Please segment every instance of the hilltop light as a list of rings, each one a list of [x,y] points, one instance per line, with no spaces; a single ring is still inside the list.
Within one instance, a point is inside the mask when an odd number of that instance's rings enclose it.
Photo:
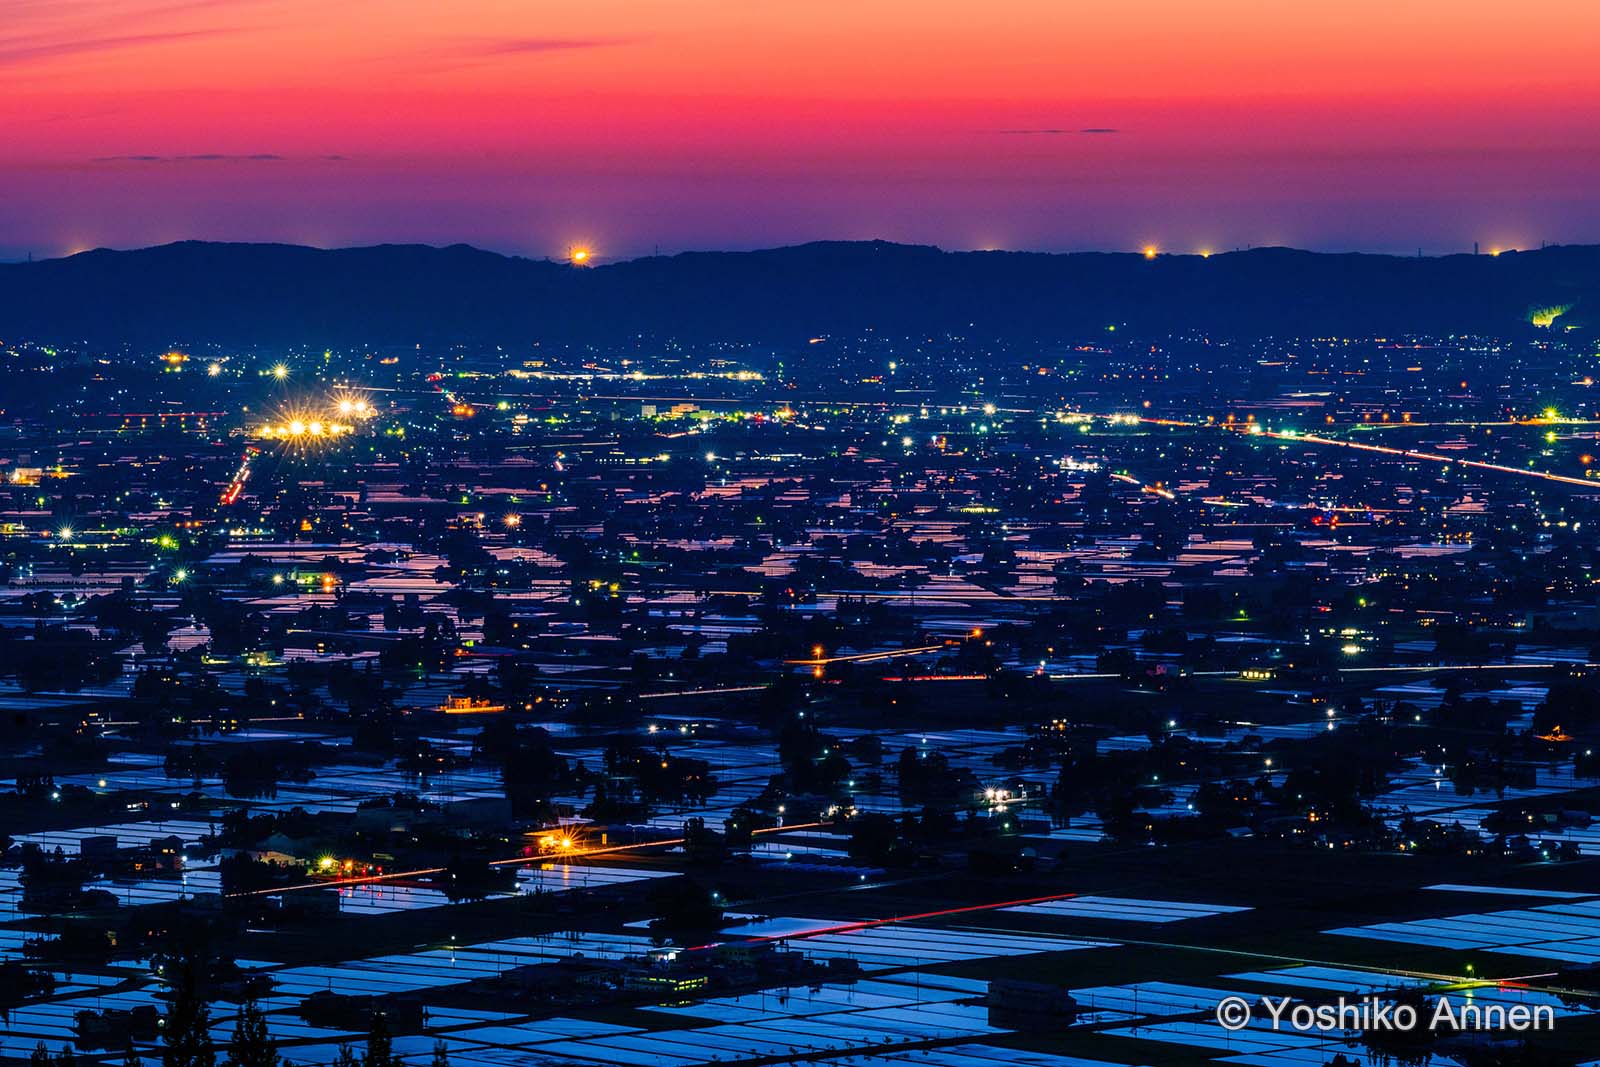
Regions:
[[[1561,304],[1536,308],[1530,311],[1528,320],[1532,325],[1542,328],[1551,328],[1557,320],[1571,310],[1572,304]]]
[[[589,248],[582,247],[572,249],[569,255],[570,262],[576,265],[584,265],[592,258],[593,254]]]
[[[1153,260],[1157,257],[1159,250],[1153,245],[1151,246],[1146,246],[1143,250],[1144,259]]]

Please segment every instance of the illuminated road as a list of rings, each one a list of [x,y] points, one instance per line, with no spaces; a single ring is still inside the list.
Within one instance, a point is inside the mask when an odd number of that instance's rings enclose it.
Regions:
[[[1153,484],[1145,483],[1130,475],[1123,473],[1112,473],[1108,475],[1113,479],[1123,483],[1136,486],[1143,492],[1160,497],[1167,500],[1176,500],[1176,495],[1158,483]]]
[[[680,846],[686,842],[682,837],[593,848],[572,848],[489,861],[491,867],[517,867],[545,863],[564,863],[583,858],[618,854],[639,850]],[[271,896],[287,892],[355,886],[431,876],[445,872],[447,867],[434,867],[343,878],[335,878],[224,895],[232,897]],[[752,835],[782,833],[831,825],[826,822],[816,821],[751,830]]]
[[[753,685],[656,692],[638,694],[639,699],[660,699],[695,696],[711,696],[765,691],[770,686],[764,684]]]
[[[1457,465],[1579,487],[1592,491],[1600,491],[1600,482],[1523,468],[1420,451],[1394,448],[1352,441],[1344,441],[1312,434],[1287,433],[1262,429],[1242,431],[1249,436],[1260,436],[1279,440],[1337,447],[1436,463],[1446,466]]]
[[[1043,896],[947,908],[884,918],[834,923],[784,934],[765,935],[737,940],[734,944],[750,944],[784,942],[822,936],[849,933],[894,924],[989,911],[1071,899],[1079,895],[1071,892]],[[693,947],[689,951],[709,949],[729,942],[716,942]]]
[[[1446,467],[1456,465],[1578,487],[1593,491],[1600,491],[1600,481],[1561,475],[1506,465],[1443,455],[1438,453],[1398,448],[1344,440],[1313,434],[1269,430],[1257,423],[1226,423],[1212,424],[1183,420],[1132,416],[1144,424],[1189,429],[1216,429],[1250,437],[1259,437],[1282,441],[1342,448],[1439,464]],[[1566,424],[1575,420],[1531,420],[1513,425],[1539,425]],[[1122,480],[1140,484],[1135,480],[1122,475]],[[1130,416],[1117,416],[1125,421]]]
[[[1421,673],[1426,672],[1479,671],[1500,672],[1522,670],[1549,670],[1600,667],[1600,663],[1585,662],[1549,661],[1541,662],[1490,664],[1408,665],[1338,668],[1340,674],[1364,673],[1405,672]]]
[[[840,663],[857,663],[870,662],[904,656],[913,656],[946,650],[949,646],[942,643],[937,645],[828,657],[818,657],[807,659],[793,659],[784,661],[790,665],[819,666]]]

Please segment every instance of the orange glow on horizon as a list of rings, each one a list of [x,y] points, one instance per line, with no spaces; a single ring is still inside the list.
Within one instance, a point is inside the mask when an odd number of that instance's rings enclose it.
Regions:
[[[1351,0],[1343,5],[1263,5],[1257,0],[1012,1],[1000,17],[942,0],[820,5],[784,0],[749,6],[698,0],[667,6],[616,0],[532,8],[505,0],[460,0],[447,10],[415,0],[331,7],[308,0],[264,4],[109,0],[91,5],[28,4],[9,12],[0,57],[0,123],[8,143],[0,169],[0,259],[196,238],[344,245],[389,240],[471,244],[558,258],[577,225],[605,234],[605,262],[663,251],[870,237],[958,246],[1003,233],[1008,248],[1141,248],[1142,230],[1171,250],[1276,243],[1462,251],[1486,233],[1497,243],[1600,239],[1600,202],[1575,196],[1593,170],[1591,116],[1600,102],[1600,68],[1592,62],[1600,9],[1580,0],[1546,0],[1535,13],[1486,0]],[[592,266],[600,255],[587,245],[567,253],[569,263]]]

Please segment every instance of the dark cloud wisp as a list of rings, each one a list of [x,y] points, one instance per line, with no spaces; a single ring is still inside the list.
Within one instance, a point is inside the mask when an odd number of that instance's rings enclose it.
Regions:
[[[99,163],[264,163],[290,161],[291,157],[269,152],[242,154],[214,153],[201,153],[174,155],[146,154],[127,154],[96,157],[92,162]],[[307,158],[328,161],[343,161],[348,157],[338,154],[325,154]]]
[[[1120,129],[1108,127],[1087,127],[1085,128],[1011,128],[994,131],[1004,135],[1037,135],[1041,136],[1056,135],[1107,135],[1120,133]]]

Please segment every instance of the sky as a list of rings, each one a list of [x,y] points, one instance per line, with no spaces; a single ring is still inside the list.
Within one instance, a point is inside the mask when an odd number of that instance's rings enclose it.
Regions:
[[[1585,0],[647,0],[0,0],[0,257],[53,256],[96,246],[135,247],[186,238],[283,241],[328,246],[415,241],[544,256],[592,246],[598,261],[693,249],[766,247],[809,240],[882,238],[960,248],[1202,250],[1264,245],[1427,253],[1600,241],[1600,4]]]

